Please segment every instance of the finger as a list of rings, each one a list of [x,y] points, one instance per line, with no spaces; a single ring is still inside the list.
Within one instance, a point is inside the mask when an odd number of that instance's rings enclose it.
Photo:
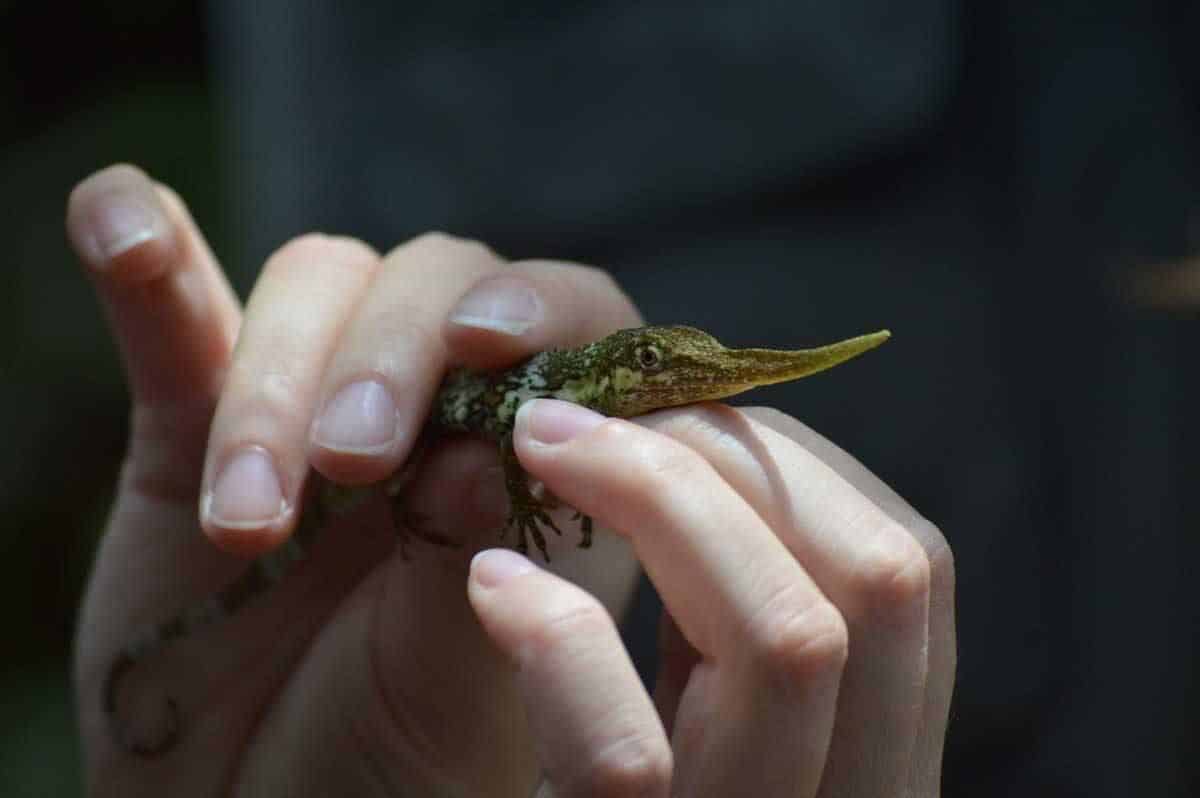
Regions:
[[[122,359],[134,404],[130,476],[135,483],[177,496],[194,497],[208,424],[241,319],[238,303],[208,247],[181,200],[167,188],[156,185],[138,168],[119,164],[93,174],[74,188],[68,201],[66,224],[69,240],[83,262],[106,311]]]
[[[647,416],[645,424],[695,449],[766,520],[846,619],[852,648],[840,686],[837,723],[821,787],[828,794],[877,795],[908,779],[925,700],[929,619],[930,563],[914,535],[821,459],[791,439],[722,405],[705,405]],[[864,767],[863,752],[871,752],[870,764]]]
[[[612,528],[628,534],[641,561],[687,640],[734,685],[723,688],[711,668],[699,668],[701,688],[723,715],[719,728],[692,714],[678,713],[674,727],[679,775],[712,787],[711,794],[733,794],[740,789],[753,795],[814,794],[833,725],[839,678],[846,655],[846,629],[841,617],[762,519],[697,452],[667,437],[622,420],[607,419],[568,403],[537,400],[525,404],[517,417],[514,442],[523,464],[558,496]]]
[[[389,254],[357,322],[351,327],[328,372],[322,394],[322,412],[313,425],[311,458],[318,469],[339,482],[376,481],[399,467],[448,363],[488,369],[502,367],[549,347],[579,344],[638,320],[630,302],[604,273],[583,266],[528,260],[509,265],[480,244],[435,234],[414,240]]]
[[[468,586],[469,599],[490,638],[512,662],[544,772],[555,796],[667,796],[670,788],[672,756],[663,727],[622,644],[611,617],[594,597],[567,581],[542,570],[516,552],[494,548],[480,553],[473,561]]]
[[[174,593],[196,588],[198,574],[217,579],[224,564],[187,532],[194,527],[194,508],[209,423],[241,318],[238,303],[180,198],[133,166],[119,165],[96,172],[74,188],[67,203],[66,228],[71,244],[80,258],[104,308],[122,361],[133,402],[130,445],[110,523],[100,548],[80,624],[76,677],[80,693],[80,720],[92,762],[110,755],[112,743],[96,745],[106,729],[100,686],[117,647],[141,624],[157,620],[161,605]]]
[[[448,364],[441,328],[448,310],[467,287],[502,264],[499,258],[482,244],[439,234],[426,234],[388,252],[331,356],[319,390],[318,410],[308,433],[309,457],[316,468],[335,481],[350,484],[380,481],[397,470],[415,441]]]
[[[205,469],[200,517],[207,533],[223,548],[251,555],[276,545],[293,525],[307,469],[307,433],[323,371],[346,322],[366,288],[379,258],[368,246],[350,239],[311,235],[291,241],[268,260],[250,298],[237,347],[212,426]]]
[[[942,533],[894,491],[849,454],[796,419],[771,408],[742,408],[746,415],[795,441],[818,457],[909,531],[921,545],[930,564],[930,583],[928,641],[928,675],[910,777],[911,795],[934,795],[940,792],[943,750],[953,690],[957,655],[954,600],[955,574],[952,551]]]
[[[641,325],[641,319],[632,303],[606,272],[581,265],[541,260],[516,261],[499,272],[485,276],[473,285],[459,300],[448,316],[444,332],[453,361],[477,369],[495,369],[536,352],[555,347],[575,346],[590,342],[617,329]]]

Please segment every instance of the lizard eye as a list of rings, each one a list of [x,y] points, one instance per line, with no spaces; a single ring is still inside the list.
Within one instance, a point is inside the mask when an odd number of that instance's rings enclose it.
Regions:
[[[648,370],[657,368],[661,364],[662,358],[661,353],[657,347],[649,345],[637,348],[636,356],[641,367]]]

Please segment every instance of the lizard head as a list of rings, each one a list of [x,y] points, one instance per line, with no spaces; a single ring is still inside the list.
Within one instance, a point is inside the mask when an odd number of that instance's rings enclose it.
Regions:
[[[799,379],[841,363],[884,342],[891,334],[884,330],[813,349],[793,350],[729,349],[703,330],[685,326],[661,326],[622,330],[596,342],[592,360],[598,380],[606,389],[598,409],[610,415],[627,417],[658,409],[733,396],[755,387]]]

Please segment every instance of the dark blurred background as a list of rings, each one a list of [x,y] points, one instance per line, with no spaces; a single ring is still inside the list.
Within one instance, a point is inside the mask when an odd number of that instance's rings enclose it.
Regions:
[[[4,445],[0,452],[0,624],[0,793],[65,796],[79,791],[79,763],[67,669],[76,607],[122,454],[126,395],[102,319],[64,242],[61,219],[67,191],[87,173],[119,159],[136,163],[183,194],[243,296],[267,253],[310,228],[361,236],[383,249],[431,227],[480,238],[508,256],[581,259],[611,269],[652,321],[703,325],[734,345],[802,346],[889,325],[896,336],[885,350],[828,378],[763,392],[753,401],[781,405],[854,453],[943,528],[958,558],[960,669],[946,764],[946,795],[1200,795],[1197,728],[1200,603],[1194,590],[1200,547],[1192,481],[1200,471],[1195,354],[1200,252],[1200,6],[1190,2],[971,3],[937,0],[800,3],[523,3],[519,10],[472,0],[375,8],[328,2],[21,2],[0,2],[0,236],[10,254],[1,305]],[[629,633],[644,662],[654,600],[646,598]]]

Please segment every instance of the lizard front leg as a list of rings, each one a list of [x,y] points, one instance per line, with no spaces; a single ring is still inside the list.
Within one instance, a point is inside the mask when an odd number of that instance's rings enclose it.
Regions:
[[[561,537],[562,533],[550,517],[543,502],[533,495],[528,482],[528,476],[520,464],[513,448],[511,434],[501,437],[500,447],[505,483],[510,505],[509,515],[501,534],[502,540],[509,528],[514,528],[516,537],[515,549],[524,555],[528,550],[527,536],[531,537],[546,561],[550,561],[545,538],[539,526],[543,523]]]

